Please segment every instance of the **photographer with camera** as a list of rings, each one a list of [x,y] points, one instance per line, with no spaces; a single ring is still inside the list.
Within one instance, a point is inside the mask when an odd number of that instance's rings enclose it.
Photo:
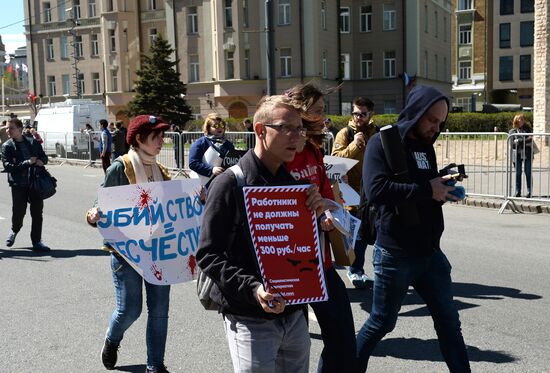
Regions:
[[[405,107],[400,114],[397,124],[397,149],[403,151],[408,171],[408,182],[398,177],[387,160],[380,134],[373,136],[367,145],[363,168],[363,186],[367,199],[379,208],[376,220],[377,237],[373,253],[374,279],[372,312],[357,336],[359,372],[366,372],[369,357],[380,340],[394,329],[402,302],[411,284],[425,302],[431,314],[438,337],[441,352],[451,372],[469,372],[470,368],[464,340],[461,331],[458,312],[453,301],[451,276],[451,266],[440,248],[440,240],[444,227],[442,208],[444,202],[458,200],[453,186],[448,185],[452,175],[439,176],[435,151],[433,146],[447,119],[449,104],[448,98],[434,88],[423,86],[415,86],[408,95]],[[405,219],[403,215],[414,216],[414,219]]]

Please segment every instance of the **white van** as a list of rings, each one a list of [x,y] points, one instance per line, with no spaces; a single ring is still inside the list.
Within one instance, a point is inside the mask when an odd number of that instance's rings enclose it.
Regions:
[[[35,118],[34,123],[36,130],[43,134],[44,140],[43,148],[47,154],[62,157],[71,157],[80,158],[91,150],[93,155],[97,151],[98,147],[98,137],[94,136],[90,139],[89,135],[82,131],[88,122],[97,132],[99,119],[107,119],[108,116],[105,104],[100,101],[95,101],[88,99],[68,99],[64,102],[60,103],[54,103],[41,108]]]

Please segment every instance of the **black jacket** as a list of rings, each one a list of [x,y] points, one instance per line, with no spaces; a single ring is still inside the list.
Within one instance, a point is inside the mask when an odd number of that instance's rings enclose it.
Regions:
[[[397,254],[407,256],[419,256],[428,255],[440,249],[440,239],[444,229],[444,224],[442,210],[442,204],[432,199],[432,190],[429,181],[438,176],[436,156],[433,145],[439,133],[434,136],[432,144],[427,144],[407,137],[408,133],[429,108],[437,101],[444,100],[448,103],[448,99],[438,91],[430,87],[417,86],[410,92],[405,106],[398,119],[397,126],[407,158],[407,162],[411,183],[397,183],[392,178],[392,174],[385,157],[379,133],[369,140],[365,154],[363,173],[363,182],[366,198],[380,209],[376,220],[377,244],[386,249]],[[403,222],[396,211],[396,207],[410,202],[417,208],[420,224],[413,225]]]
[[[30,158],[24,159],[21,147],[23,146],[28,147],[30,155],[39,158],[46,165],[48,161],[48,158],[39,142],[31,138],[24,136],[22,142],[17,142],[11,139],[5,142],[2,146],[1,158],[3,163],[4,171],[8,173],[8,182],[10,186],[17,186],[24,187],[28,185],[29,177],[29,170],[34,166],[30,164]]]
[[[255,296],[257,287],[262,283],[260,271],[253,247],[244,207],[244,200],[242,189],[238,187],[236,179],[232,171],[227,170],[212,181],[208,191],[202,225],[198,252],[196,256],[198,264],[202,271],[211,278],[215,284],[211,292],[211,297],[219,306],[219,311],[223,313],[270,319],[285,315],[298,310],[303,310],[305,306],[287,306],[282,314],[278,315],[267,313],[262,309]],[[297,183],[282,165],[274,177],[250,149],[238,162],[244,173],[247,185],[255,186],[274,185],[291,185]]]

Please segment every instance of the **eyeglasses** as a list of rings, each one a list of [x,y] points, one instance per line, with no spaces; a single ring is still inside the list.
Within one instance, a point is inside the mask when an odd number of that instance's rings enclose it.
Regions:
[[[221,123],[215,123],[210,126],[210,127],[214,129],[225,129],[225,124]]]
[[[362,118],[364,117],[373,115],[374,112],[372,111],[368,111],[366,112],[353,112],[352,115],[357,117]]]
[[[149,123],[152,124],[156,124],[157,120],[157,117],[151,115],[150,117],[149,115]]]
[[[290,124],[264,124],[264,126],[272,128],[285,135],[297,134],[301,136],[305,136],[307,131],[307,129],[303,127],[294,127]]]

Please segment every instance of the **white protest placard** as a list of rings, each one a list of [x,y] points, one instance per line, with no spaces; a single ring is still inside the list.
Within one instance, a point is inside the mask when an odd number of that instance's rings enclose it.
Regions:
[[[342,157],[330,156],[324,156],[323,160],[325,164],[325,168],[327,175],[331,182],[337,181],[341,181],[341,177],[345,175],[352,168],[358,163],[358,160],[351,159]]]
[[[202,162],[209,165],[213,167],[221,167],[223,160],[220,156],[219,152],[211,145],[205,152],[202,159]],[[190,177],[194,179],[199,179],[202,185],[206,185],[214,176],[213,174],[210,176],[204,176],[197,173],[194,171],[190,171]]]
[[[118,252],[147,282],[158,285],[166,285],[189,281],[197,277],[197,265],[195,255],[197,250],[204,206],[201,202],[201,185],[197,179],[187,179],[102,188],[98,192],[98,206],[101,211],[101,218],[97,225],[104,240]]]
[[[356,206],[360,204],[360,195],[348,184],[343,182],[339,182],[338,184],[343,202],[344,205],[349,206]]]

